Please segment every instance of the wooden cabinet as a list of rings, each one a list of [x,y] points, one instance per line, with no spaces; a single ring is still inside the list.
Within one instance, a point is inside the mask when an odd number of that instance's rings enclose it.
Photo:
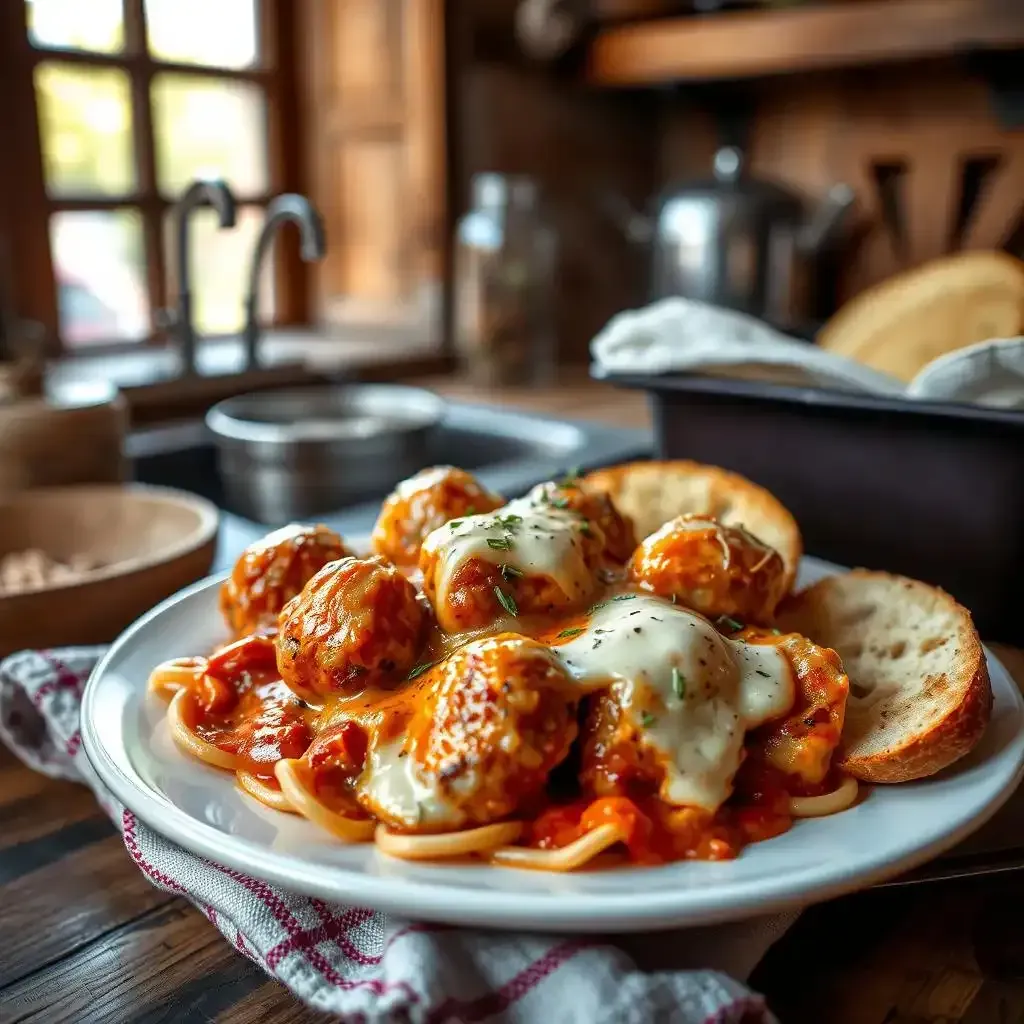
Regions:
[[[306,145],[312,193],[324,215],[329,251],[316,276],[316,304],[322,318],[333,323],[417,324],[438,315],[447,233],[445,203],[444,0],[312,0],[304,6],[303,38],[310,65],[305,69]]]

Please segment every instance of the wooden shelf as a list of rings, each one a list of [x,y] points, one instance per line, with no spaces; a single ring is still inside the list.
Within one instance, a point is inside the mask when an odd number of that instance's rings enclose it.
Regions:
[[[636,86],[670,82],[746,78],[934,57],[977,49],[1013,49],[1024,46],[1024,0],[848,0],[844,3],[773,11],[741,12],[651,21],[600,30],[590,47],[585,73],[589,83],[600,86]]]

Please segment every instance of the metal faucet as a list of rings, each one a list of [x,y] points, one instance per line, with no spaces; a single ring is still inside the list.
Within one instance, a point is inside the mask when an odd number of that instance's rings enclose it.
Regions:
[[[186,374],[196,374],[196,334],[192,319],[192,300],[190,283],[189,244],[191,215],[197,208],[210,205],[216,212],[220,229],[234,228],[236,221],[236,201],[232,190],[223,179],[195,180],[186,190],[173,208],[176,219],[178,305],[171,318],[170,324],[178,339],[182,361],[182,371]]]
[[[258,345],[260,336],[259,313],[259,295],[262,266],[277,231],[287,222],[295,223],[300,233],[300,255],[305,262],[319,261],[325,255],[325,234],[322,218],[308,198],[293,192],[276,196],[267,206],[265,221],[257,241],[250,272],[249,287],[245,303],[245,325],[243,331],[245,369],[252,369],[258,365]]]

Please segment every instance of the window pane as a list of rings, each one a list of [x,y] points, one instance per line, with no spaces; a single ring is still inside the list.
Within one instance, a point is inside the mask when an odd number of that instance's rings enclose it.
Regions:
[[[130,94],[128,76],[123,70],[80,67],[48,61],[34,69],[47,188],[50,195],[121,195],[132,192],[135,186]]]
[[[66,344],[76,347],[127,339],[136,340],[148,334],[149,306],[145,283],[143,232],[141,217],[135,210],[57,212],[50,220],[51,245],[58,293],[61,334]]]
[[[268,189],[265,97],[261,88],[250,83],[166,73],[154,76],[152,92],[158,187],[162,193],[175,196],[197,177],[221,176],[226,179],[239,196],[265,193]]]
[[[257,237],[264,221],[263,208],[247,207],[239,211],[235,229],[219,230],[214,212],[207,208],[194,211],[190,223],[190,257],[189,268],[193,305],[194,326],[198,334],[233,334],[240,331],[244,322],[244,308],[249,274]],[[273,318],[274,307],[273,282],[273,249],[266,260],[261,281],[261,315],[266,322]],[[169,214],[166,225],[166,238],[169,254],[168,265],[172,267],[176,243],[173,214]],[[169,300],[172,305],[176,303],[177,283],[172,281],[169,290]]]
[[[145,4],[149,49],[154,58],[175,62],[199,64],[229,68],[244,68],[256,63],[258,55],[257,0],[146,0]]]
[[[31,42],[36,46],[72,48],[96,52],[113,53],[123,49],[124,39],[122,0],[25,0],[28,6],[27,17]]]

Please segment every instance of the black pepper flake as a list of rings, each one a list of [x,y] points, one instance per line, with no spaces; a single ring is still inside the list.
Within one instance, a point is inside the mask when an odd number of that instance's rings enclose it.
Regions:
[[[642,631],[641,627],[638,626],[633,628],[633,632],[639,635]]]
[[[632,617],[643,613],[642,612],[641,610],[637,610],[630,613],[629,612],[629,617]]]
[[[770,673],[764,671],[757,668],[756,674],[762,677],[766,678],[770,678]]]

